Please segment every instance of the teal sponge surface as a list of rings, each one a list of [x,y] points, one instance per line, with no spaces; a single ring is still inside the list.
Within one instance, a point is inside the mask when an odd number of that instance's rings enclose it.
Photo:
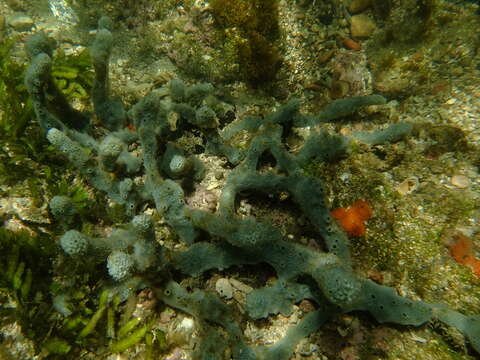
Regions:
[[[134,261],[131,255],[127,254],[122,251],[114,251],[108,256],[107,261],[107,267],[109,275],[115,280],[121,280],[131,276],[132,272],[134,269]]]
[[[60,244],[62,248],[68,255],[73,256],[78,256],[86,254],[89,246],[89,240],[86,236],[79,232],[75,230],[68,230],[60,239]]]
[[[55,218],[60,221],[64,221],[68,223],[71,219],[77,212],[77,211],[72,201],[69,197],[61,195],[57,195],[52,198],[49,203],[50,210]]]

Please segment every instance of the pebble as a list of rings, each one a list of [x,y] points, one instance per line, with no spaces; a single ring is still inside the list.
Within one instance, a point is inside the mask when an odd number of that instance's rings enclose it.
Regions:
[[[453,175],[451,179],[451,183],[456,187],[462,189],[468,188],[470,185],[470,180],[467,176],[463,175]]]
[[[159,321],[161,322],[159,323],[169,323],[175,315],[175,314],[172,310],[168,309],[161,312]]]
[[[456,103],[456,99],[455,98],[451,98],[445,102],[447,105],[452,105]]]
[[[50,0],[49,5],[50,9],[55,17],[57,18],[62,22],[68,24],[75,24],[78,22],[78,18],[74,11],[69,5],[66,0],[53,0],[55,1]]]
[[[371,36],[376,29],[376,25],[374,21],[368,16],[363,14],[358,14],[360,15],[355,15],[351,17],[351,33],[352,37],[357,38],[367,38]]]
[[[361,44],[358,42],[354,41],[354,40],[349,38],[345,38],[342,43],[343,43],[344,47],[350,50],[358,51],[361,50]]]
[[[354,14],[362,12],[370,6],[372,2],[371,0],[352,0],[349,6],[348,7],[349,12]]]
[[[410,177],[398,185],[396,189],[398,193],[404,196],[411,193],[417,189],[419,185],[419,181],[418,178],[414,177]]]
[[[231,285],[237,289],[238,290],[245,293],[249,293],[254,290],[253,289],[253,288],[248,285],[247,285],[240,281],[233,278],[231,278],[230,281]]]
[[[32,28],[34,24],[34,22],[32,18],[28,16],[19,14],[15,14],[17,15],[13,15],[8,18],[8,24],[16,30],[19,31],[24,31],[28,30]]]
[[[229,280],[225,278],[221,278],[219,279],[218,279],[215,285],[216,290],[220,295],[226,299],[231,299],[233,296],[233,290],[232,285],[231,285]]]
[[[183,360],[187,359],[187,355],[184,351],[179,348],[175,348],[172,352],[165,357],[165,360]]]
[[[188,331],[192,331],[194,327],[194,320],[186,317],[186,318],[183,319],[177,328],[178,329],[182,329],[188,332]]]

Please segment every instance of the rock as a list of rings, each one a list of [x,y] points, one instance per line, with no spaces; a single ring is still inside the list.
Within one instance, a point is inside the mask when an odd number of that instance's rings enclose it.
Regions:
[[[13,15],[8,18],[8,24],[16,30],[19,31],[24,31],[28,30],[32,28],[34,24],[34,22],[32,18],[28,16],[20,14],[15,14],[17,15]]]
[[[236,289],[242,292],[247,294],[254,290],[253,289],[253,288],[248,285],[244,284],[244,283],[233,278],[230,279],[230,284]]]
[[[366,15],[362,14],[358,14],[360,15],[355,15],[351,17],[351,34],[353,38],[367,38],[371,36],[376,29],[376,25],[374,21]]]
[[[345,38],[342,43],[347,49],[357,51],[361,50],[361,44],[349,38]]]
[[[463,175],[455,175],[451,177],[451,184],[460,189],[464,189],[469,187],[471,183],[469,178],[467,176]]]
[[[396,188],[397,192],[404,196],[411,193],[417,189],[419,185],[419,181],[418,178],[414,177],[410,177],[399,184]]]
[[[373,84],[374,89],[383,93],[383,94],[393,98],[396,98],[404,96],[408,93],[411,87],[409,79],[399,79],[391,77],[391,78],[384,76]]]
[[[370,6],[372,2],[371,0],[352,0],[349,6],[348,7],[349,12],[354,14],[362,12]]]
[[[233,296],[233,289],[228,279],[224,278],[220,278],[216,283],[215,288],[216,286],[216,291],[223,297],[226,299],[231,299]]]
[[[177,329],[182,330],[188,333],[189,332],[193,331],[194,327],[194,321],[192,318],[186,317],[185,317],[178,326]]]
[[[13,215],[24,221],[31,222],[39,224],[49,224],[50,221],[46,204],[42,205],[41,207],[37,207],[35,203],[35,199],[27,197],[12,197],[10,198],[4,198],[0,199],[0,216]]]

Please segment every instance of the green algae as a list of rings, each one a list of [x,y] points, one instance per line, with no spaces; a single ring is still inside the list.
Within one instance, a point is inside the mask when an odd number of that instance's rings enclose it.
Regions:
[[[69,101],[78,101],[83,103],[87,103],[89,99],[94,77],[90,55],[88,49],[85,49],[77,54],[67,55],[62,51],[58,52],[52,65],[52,76],[56,84]]]
[[[143,340],[150,328],[149,324],[139,328],[132,331],[130,335],[111,344],[110,348],[112,352],[122,352],[138,343]],[[129,331],[134,329],[132,327]],[[136,325],[139,323],[135,323],[135,327]]]
[[[238,63],[240,77],[255,87],[262,85],[274,79],[279,67],[281,59],[278,49],[274,44],[274,40],[278,37],[279,30],[278,19],[278,0],[245,1],[213,0],[210,5],[216,20],[223,32],[225,54],[232,56],[231,62]]]

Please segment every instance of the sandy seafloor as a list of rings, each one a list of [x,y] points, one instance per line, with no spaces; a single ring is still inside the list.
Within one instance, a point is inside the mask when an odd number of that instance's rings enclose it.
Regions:
[[[159,10],[149,1],[96,1],[83,8],[80,0],[66,10],[78,13],[78,18],[67,18],[65,13],[53,14],[46,1],[24,0],[4,0],[0,3],[1,39],[16,39],[13,55],[21,63],[26,61],[23,44],[27,36],[43,29],[66,54],[77,53],[92,42],[96,18],[103,13],[115,18],[115,40],[110,71],[112,92],[131,106],[150,90],[166,84],[170,79],[179,77],[188,83],[208,81],[225,93],[237,119],[247,114],[266,114],[293,97],[300,98],[303,112],[315,113],[334,98],[379,93],[388,99],[387,105],[370,107],[347,119],[323,127],[344,135],[356,130],[376,130],[397,122],[414,123],[414,132],[396,143],[373,146],[359,144],[349,157],[331,165],[324,165],[312,170],[325,179],[330,208],[345,207],[360,199],[367,200],[374,211],[364,236],[350,238],[356,273],[396,289],[399,294],[417,300],[445,304],[465,314],[480,314],[480,278],[467,266],[456,262],[449,252],[449,246],[463,236],[473,245],[471,256],[480,258],[480,155],[480,41],[476,29],[480,29],[480,5],[470,1],[391,1],[390,14],[384,18],[374,5],[357,12],[375,24],[374,29],[355,41],[361,46],[360,51],[346,47],[343,40],[352,38],[350,2],[336,1],[278,1],[279,35],[274,42],[282,61],[274,79],[256,88],[244,81],[235,81],[232,75],[241,71],[215,37],[218,27],[206,1],[165,1]],[[354,313],[337,317],[299,344],[292,359],[330,360],[379,359],[474,359],[478,357],[460,335],[437,324],[429,324],[417,328],[377,323],[366,314]],[[30,193],[21,184],[2,186],[0,215],[5,227],[36,232],[52,221],[47,208],[48,197],[42,198],[39,206],[32,210]],[[167,333],[177,333],[159,359],[189,359],[195,332],[194,324],[187,315],[169,308],[163,309],[157,326]],[[309,242],[297,233],[297,219],[289,207],[248,198],[241,201],[240,211],[280,225],[283,231],[299,242]],[[278,315],[261,322],[245,322],[245,334],[252,343],[268,345],[279,339],[288,327],[313,305],[305,302],[295,306],[295,312],[289,317]],[[24,336],[18,324],[0,317],[0,359],[40,359],[46,356],[34,352],[32,342]],[[224,160],[202,155],[208,175],[199,187],[199,203],[217,198],[223,182],[216,173],[229,174]],[[253,272],[226,271],[210,274],[200,286],[214,291],[219,278],[245,285],[234,288],[238,294],[228,301],[232,306],[241,308]],[[145,346],[140,344],[121,354],[96,353],[89,347],[74,357],[85,359],[145,359]],[[419,6],[433,6],[432,13],[425,18],[411,16]],[[6,290],[1,290],[3,306],[17,306]],[[415,21],[424,21],[422,30],[414,33]],[[198,141],[193,134],[186,134],[185,141]],[[17,25],[21,16],[27,25]],[[193,60],[201,69],[191,69]]]

